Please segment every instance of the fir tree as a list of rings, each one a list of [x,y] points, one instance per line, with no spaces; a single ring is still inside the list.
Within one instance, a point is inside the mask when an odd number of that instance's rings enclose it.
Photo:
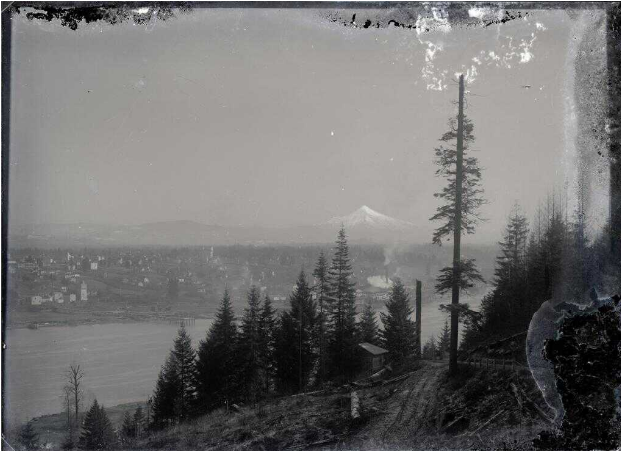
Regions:
[[[515,205],[506,227],[502,241],[498,243],[500,248],[500,254],[496,260],[495,277],[494,283],[497,287],[508,286],[511,288],[517,283],[521,283],[524,275],[526,251],[527,249],[529,231],[527,218],[521,214],[519,207]]]
[[[39,434],[35,432],[34,426],[32,421],[28,421],[20,430],[19,435],[19,442],[23,445],[24,449],[28,451],[37,449],[39,444]]]
[[[144,415],[143,410],[140,405],[136,410],[133,417],[133,425],[136,438],[140,438],[144,430],[146,425],[145,426],[146,419]]]
[[[357,369],[356,334],[355,319],[356,315],[355,302],[355,285],[352,268],[349,259],[349,251],[344,227],[339,231],[331,266],[328,271],[329,276],[328,305],[328,328],[329,332],[328,347],[330,358],[330,369],[333,376],[341,380],[348,380],[354,376]]]
[[[288,393],[294,392],[299,389],[299,367],[298,363],[299,349],[297,345],[297,325],[290,312],[282,312],[279,318],[276,331],[276,335],[274,355],[275,369],[275,380],[276,388],[279,392]]]
[[[256,286],[252,286],[247,294],[248,306],[245,310],[241,321],[241,325],[238,343],[237,354],[239,358],[240,365],[238,369],[240,387],[243,397],[250,400],[254,403],[256,401],[260,387],[260,327],[261,313],[260,292]]]
[[[194,403],[196,391],[195,383],[196,379],[196,353],[192,347],[191,340],[183,324],[178,331],[178,335],[174,342],[174,346],[171,352],[174,357],[175,367],[175,382],[178,386],[175,391],[177,395],[175,402],[175,416],[180,421],[186,421],[191,415]]]
[[[525,295],[526,276],[527,272],[526,255],[528,243],[528,221],[520,212],[519,208],[515,206],[504,232],[503,240],[499,242],[500,254],[496,260],[495,277],[494,284],[495,288],[493,304],[486,305],[486,310],[489,314],[504,318],[504,323],[509,325],[512,332],[520,332],[513,327],[514,324],[523,324],[531,319]],[[492,311],[492,306],[496,307],[503,306],[502,311]]]
[[[263,306],[261,310],[259,321],[259,356],[260,378],[262,382],[262,388],[265,394],[269,393],[275,370],[274,357],[274,351],[276,335],[276,313],[272,306],[270,298],[266,295],[264,299]]]
[[[177,369],[174,354],[171,353],[162,367],[160,371],[153,396],[152,409],[153,426],[158,429],[162,428],[174,423],[177,416],[176,407],[179,396],[179,391],[180,385],[178,381]]]
[[[329,287],[329,282],[328,265],[323,251],[321,251],[313,273],[315,281],[314,290],[316,297],[318,310],[317,321],[317,334],[316,339],[318,351],[318,368],[316,381],[319,386],[327,378],[326,363],[327,359],[326,338],[327,306]]]
[[[195,352],[192,348],[191,339],[182,323],[172,349],[159,374],[153,399],[153,416],[155,427],[163,427],[169,424],[186,420],[191,416],[194,403],[196,388]]]
[[[316,354],[313,340],[313,336],[316,320],[316,307],[305,274],[301,271],[290,299],[290,310],[282,314],[279,329],[275,357],[277,364],[277,370],[276,375],[279,388],[284,391],[303,391],[308,384],[316,361]]]
[[[130,415],[129,411],[126,411],[124,415],[120,430],[120,434],[123,441],[127,442],[135,437],[135,425]]]
[[[422,354],[425,359],[433,360],[435,359],[438,352],[436,341],[434,336],[432,335],[423,346]]]
[[[375,312],[372,307],[370,303],[364,305],[364,307],[362,312],[361,319],[358,325],[359,331],[359,341],[368,343],[376,345],[379,343],[378,336],[378,327]]]
[[[236,385],[237,360],[235,352],[237,345],[238,332],[229,294],[226,289],[214,322],[211,327],[205,340],[200,341],[196,364],[197,372],[196,386],[197,390],[197,405],[199,412],[206,412],[218,407],[235,402],[237,394]]]
[[[448,320],[446,320],[437,343],[437,351],[444,359],[444,355],[448,353],[450,349],[450,329],[449,325]]]
[[[387,313],[380,313],[381,320],[383,324],[383,329],[380,333],[384,347],[389,351],[390,360],[398,364],[403,362],[405,358],[411,355],[415,352],[416,338],[416,327],[415,323],[411,318],[413,310],[410,306],[410,300],[402,281],[398,278],[394,280],[389,300],[386,304]]]
[[[80,439],[82,448],[95,450],[108,449],[113,447],[115,440],[114,431],[111,423],[105,411],[104,407],[99,405],[95,399],[85,417],[83,425],[83,431]]]

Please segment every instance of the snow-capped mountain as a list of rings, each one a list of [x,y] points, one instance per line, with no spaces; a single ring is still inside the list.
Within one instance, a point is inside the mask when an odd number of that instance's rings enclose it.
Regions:
[[[325,225],[334,226],[339,226],[343,225],[346,229],[365,228],[388,230],[406,230],[413,227],[412,223],[391,217],[378,212],[365,205],[348,215],[341,217],[335,217],[329,220]]]

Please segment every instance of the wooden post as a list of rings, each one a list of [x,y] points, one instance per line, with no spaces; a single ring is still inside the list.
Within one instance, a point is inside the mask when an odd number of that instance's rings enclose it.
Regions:
[[[422,356],[422,350],[421,335],[422,323],[421,325],[422,317],[422,284],[420,280],[416,280],[416,330],[417,338],[416,336],[417,343],[417,347],[416,351],[419,358],[423,357]]]
[[[351,403],[351,417],[352,419],[356,419],[360,417],[360,401],[358,395],[356,391],[352,391],[350,395]]]

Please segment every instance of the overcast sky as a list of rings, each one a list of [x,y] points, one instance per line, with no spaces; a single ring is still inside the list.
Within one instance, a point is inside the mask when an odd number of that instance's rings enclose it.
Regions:
[[[476,152],[484,169],[483,183],[489,203],[482,212],[488,219],[478,234],[487,241],[497,241],[514,201],[520,202],[529,214],[562,177],[562,162],[567,138],[563,126],[567,106],[566,89],[571,22],[565,11],[530,12],[526,19],[482,28],[439,30],[422,34],[406,29],[353,29],[328,21],[324,13],[310,10],[203,10],[146,26],[93,24],[73,30],[52,23],[30,22],[22,16],[14,18],[10,188],[10,220],[11,224],[87,222],[102,223],[133,223],[185,219],[215,224],[270,225],[311,224],[349,213],[363,205],[431,230],[428,220],[438,204],[433,195],[444,183],[434,176],[433,150],[455,110],[457,87],[451,80],[455,72],[469,69],[467,113],[475,124]]]

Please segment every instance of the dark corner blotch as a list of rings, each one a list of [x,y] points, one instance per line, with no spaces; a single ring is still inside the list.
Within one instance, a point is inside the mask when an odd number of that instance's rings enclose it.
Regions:
[[[132,22],[139,25],[148,23],[154,19],[165,20],[175,17],[175,10],[181,12],[188,12],[191,8],[191,4],[187,2],[180,2],[170,6],[144,3],[137,6],[130,4],[119,4],[99,5],[87,4],[83,6],[56,6],[52,4],[17,4],[11,6],[13,14],[25,14],[26,18],[32,21],[38,20],[50,22],[59,21],[61,25],[75,31],[82,24],[101,22],[114,25],[126,22]],[[141,8],[148,8],[146,13],[140,12]]]
[[[557,325],[557,338],[546,340],[543,350],[543,357],[553,365],[555,383],[563,404],[564,414],[559,430],[541,432],[534,442],[535,447],[542,449],[617,449],[619,442],[619,436],[617,431],[621,424],[617,411],[621,408],[621,404],[617,394],[621,386],[621,313],[618,308],[621,296],[615,295],[610,297],[594,299],[590,305],[581,309],[572,304],[563,303],[559,306],[563,314]]]

